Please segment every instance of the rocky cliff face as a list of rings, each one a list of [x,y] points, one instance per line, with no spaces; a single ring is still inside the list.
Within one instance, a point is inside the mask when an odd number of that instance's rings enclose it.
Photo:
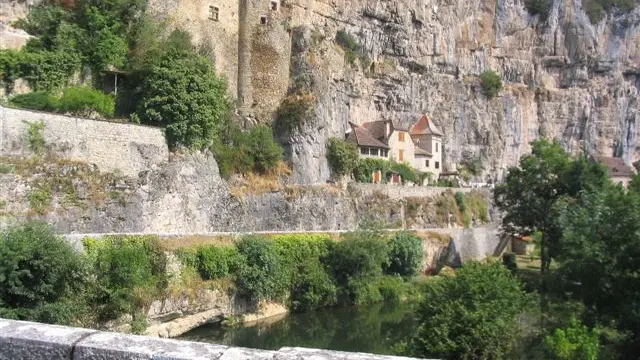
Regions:
[[[579,0],[554,0],[547,21],[529,15],[522,0],[421,1],[416,0],[386,1],[382,0],[308,2],[305,12],[293,23],[292,46],[291,77],[292,84],[303,79],[318,99],[315,118],[309,120],[289,141],[296,175],[301,182],[325,181],[329,176],[323,148],[327,137],[343,135],[349,121],[361,122],[392,118],[409,125],[426,112],[444,132],[444,167],[457,163],[465,156],[481,156],[487,168],[485,176],[500,177],[508,166],[516,164],[521,155],[530,151],[529,142],[540,137],[558,138],[569,151],[577,151],[582,141],[591,152],[612,156],[619,156],[628,162],[640,159],[639,95],[640,87],[640,8],[621,16],[609,17],[598,24],[591,24]],[[364,68],[345,63],[343,51],[334,42],[337,31],[343,29],[357,39],[372,62]],[[491,68],[501,75],[505,89],[495,99],[489,99],[481,93],[479,74]]]

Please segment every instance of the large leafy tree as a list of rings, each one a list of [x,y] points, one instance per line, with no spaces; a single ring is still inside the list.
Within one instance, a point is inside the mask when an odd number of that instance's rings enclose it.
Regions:
[[[613,320],[621,330],[631,332],[633,341],[630,347],[637,349],[640,344],[640,277],[638,273],[640,266],[640,194],[614,186],[610,186],[597,192],[591,192],[577,201],[565,200],[558,204],[559,223],[563,229],[562,239],[556,255],[559,262],[558,272],[565,281],[565,287],[586,305],[588,312],[598,320]]]
[[[408,354],[418,357],[440,357],[444,359],[504,359],[517,337],[517,318],[526,299],[518,281],[505,267],[498,263],[484,264],[476,262],[468,262],[458,271],[455,277],[447,277],[429,284],[417,314],[419,325],[417,333],[407,347]]]
[[[566,196],[577,197],[584,191],[601,188],[608,183],[606,171],[600,164],[589,161],[584,155],[574,159],[570,158],[568,154],[556,140],[552,142],[545,139],[532,142],[532,153],[521,158],[519,166],[510,168],[505,182],[497,187],[494,193],[495,204],[504,211],[503,228],[507,233],[532,233],[538,231],[542,233],[541,248],[542,272],[548,271],[553,253],[549,249],[555,249],[556,245],[560,238],[561,231],[555,221],[557,217],[553,211],[557,200]]]
[[[140,98],[136,111],[136,115],[142,123],[166,126],[167,139],[171,147],[182,146],[194,149],[208,147],[217,139],[229,114],[230,102],[226,93],[227,88],[226,81],[216,75],[211,61],[193,52],[181,51],[176,49],[167,52],[150,68],[148,76],[144,77],[139,94]]]

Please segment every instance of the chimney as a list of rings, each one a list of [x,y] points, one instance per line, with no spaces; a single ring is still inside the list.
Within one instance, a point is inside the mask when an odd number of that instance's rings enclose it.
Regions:
[[[385,139],[388,139],[390,137],[391,129],[391,120],[387,120],[385,124]]]

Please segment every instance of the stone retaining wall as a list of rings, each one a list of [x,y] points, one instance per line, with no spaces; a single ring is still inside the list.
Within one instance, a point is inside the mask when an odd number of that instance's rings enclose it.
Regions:
[[[169,153],[163,130],[160,128],[124,123],[107,122],[40,112],[8,108],[0,106],[0,156],[26,156],[30,154],[27,132],[30,123],[44,123],[43,133],[46,145],[64,158],[94,164],[102,171],[115,172],[119,171],[124,175],[136,177],[141,171],[153,169],[159,165],[168,161]]]
[[[479,188],[452,188],[442,187],[420,186],[404,186],[385,184],[353,183],[349,185],[349,186],[358,191],[363,195],[372,195],[375,193],[379,193],[389,197],[391,199],[396,200],[411,197],[429,197],[438,196],[447,191],[467,193],[474,190],[479,191],[485,190],[488,191],[491,189]]]
[[[391,360],[412,359],[407,358],[359,353],[352,353],[324,350],[286,347],[276,351],[241,348],[193,342],[102,332],[93,330],[0,319],[0,360],[103,360],[136,359],[176,360],[207,359],[231,359],[235,360],[262,359],[286,360],[311,359],[321,360],[325,359],[358,360],[370,359],[381,360]]]

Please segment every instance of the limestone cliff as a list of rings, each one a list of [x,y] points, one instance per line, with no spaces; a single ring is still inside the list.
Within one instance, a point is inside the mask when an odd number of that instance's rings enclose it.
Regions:
[[[515,0],[425,1],[319,1],[305,13],[293,34],[292,79],[305,73],[318,100],[316,115],[290,142],[298,176],[303,182],[324,181],[328,173],[323,153],[325,138],[343,134],[349,121],[362,122],[392,117],[406,124],[414,122],[421,113],[428,113],[444,133],[445,166],[458,162],[465,156],[480,155],[487,166],[486,174],[499,178],[506,167],[517,163],[521,155],[528,152],[531,141],[542,136],[559,139],[569,151],[578,151],[582,140],[589,151],[623,158],[628,162],[640,159],[639,115],[640,67],[640,7],[625,15],[610,17],[595,25],[591,24],[579,0],[554,0],[548,19],[544,22],[528,13],[522,1]],[[373,61],[365,70],[346,65],[342,50],[333,42],[337,31],[342,29],[355,37]],[[496,99],[488,100],[480,90],[479,75],[488,68],[500,73],[505,88]]]

